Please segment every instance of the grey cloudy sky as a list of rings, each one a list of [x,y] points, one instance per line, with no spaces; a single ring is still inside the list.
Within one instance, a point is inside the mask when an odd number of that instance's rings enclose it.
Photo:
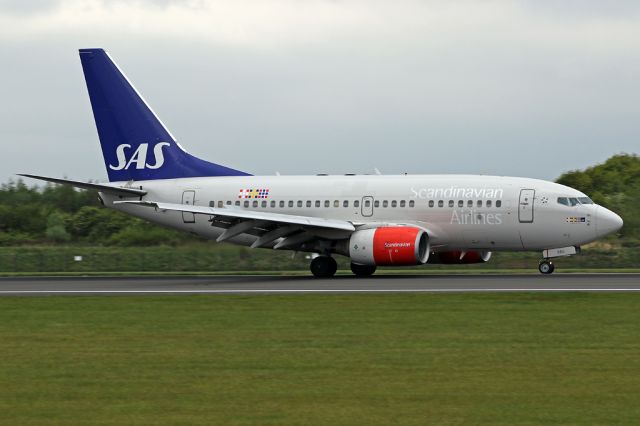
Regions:
[[[640,1],[503,0],[357,1],[342,0],[152,1],[61,0],[14,1],[0,0],[0,126],[3,140],[0,161],[0,179],[6,181],[13,173],[28,172],[82,179],[107,179],[77,53],[80,47],[105,47],[182,144],[195,155],[255,174],[290,174],[372,172],[375,166],[385,173],[471,173],[515,175],[553,179],[564,171],[598,163],[618,152],[640,152]]]

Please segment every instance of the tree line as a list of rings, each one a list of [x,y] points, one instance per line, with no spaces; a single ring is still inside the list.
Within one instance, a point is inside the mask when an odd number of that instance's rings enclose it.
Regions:
[[[8,182],[0,186],[0,246],[35,245],[61,243],[74,244],[125,246],[180,245],[195,241],[193,236],[157,226],[119,212],[101,207],[95,192],[78,190],[64,185],[27,186],[22,180]],[[611,209],[621,215],[625,223],[619,234],[610,238],[622,238],[629,242],[640,240],[640,158],[634,154],[620,154],[612,157],[603,163],[583,170],[574,170],[561,175],[556,182],[578,189],[587,194],[597,203]]]
[[[21,180],[4,183],[0,188],[0,246],[29,245],[55,243],[126,246],[141,246],[162,244],[173,245],[193,241],[193,237],[148,223],[144,221],[101,206],[96,193],[92,191],[77,190],[69,186],[49,184],[42,186],[28,186]]]
[[[590,196],[594,202],[610,209],[619,214],[624,219],[624,225],[617,236],[630,240],[640,240],[640,157],[634,154],[620,154],[612,157],[603,163],[583,170],[575,170],[563,174],[558,178],[557,182],[579,190]]]

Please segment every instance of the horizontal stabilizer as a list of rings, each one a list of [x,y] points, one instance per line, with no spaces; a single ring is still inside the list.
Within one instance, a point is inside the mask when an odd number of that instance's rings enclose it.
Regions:
[[[103,184],[89,183],[64,179],[55,178],[26,174],[17,174],[20,176],[46,181],[58,184],[68,185],[88,190],[94,190],[115,195],[128,197],[135,196],[139,197],[146,195],[147,192],[140,189],[128,188],[107,185]]]

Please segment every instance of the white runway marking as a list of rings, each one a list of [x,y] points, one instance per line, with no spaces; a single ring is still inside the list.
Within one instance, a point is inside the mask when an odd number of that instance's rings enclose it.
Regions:
[[[249,289],[245,290],[239,289],[209,290],[23,290],[6,290],[0,291],[0,295],[51,294],[232,294],[307,293],[452,293],[473,292],[477,293],[496,292],[640,292],[640,288],[525,288],[512,289],[504,288],[486,288],[482,289],[460,288],[450,289],[262,289]]]

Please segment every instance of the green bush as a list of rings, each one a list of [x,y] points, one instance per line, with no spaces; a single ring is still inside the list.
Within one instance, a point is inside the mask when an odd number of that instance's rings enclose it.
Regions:
[[[67,242],[71,239],[71,235],[67,231],[65,227],[65,223],[66,215],[57,211],[53,211],[49,216],[47,220],[47,228],[45,234],[50,241],[58,243]]]
[[[180,240],[174,231],[150,225],[142,224],[135,226],[129,226],[120,230],[109,238],[108,245],[125,246],[145,246],[168,245],[174,245],[179,244]]]
[[[46,233],[46,237],[53,242],[58,243],[68,242],[71,237],[64,227],[60,225],[56,225],[47,228]]]
[[[19,246],[29,244],[33,244],[37,242],[37,239],[31,235],[19,232],[8,233],[0,231],[0,246]]]

